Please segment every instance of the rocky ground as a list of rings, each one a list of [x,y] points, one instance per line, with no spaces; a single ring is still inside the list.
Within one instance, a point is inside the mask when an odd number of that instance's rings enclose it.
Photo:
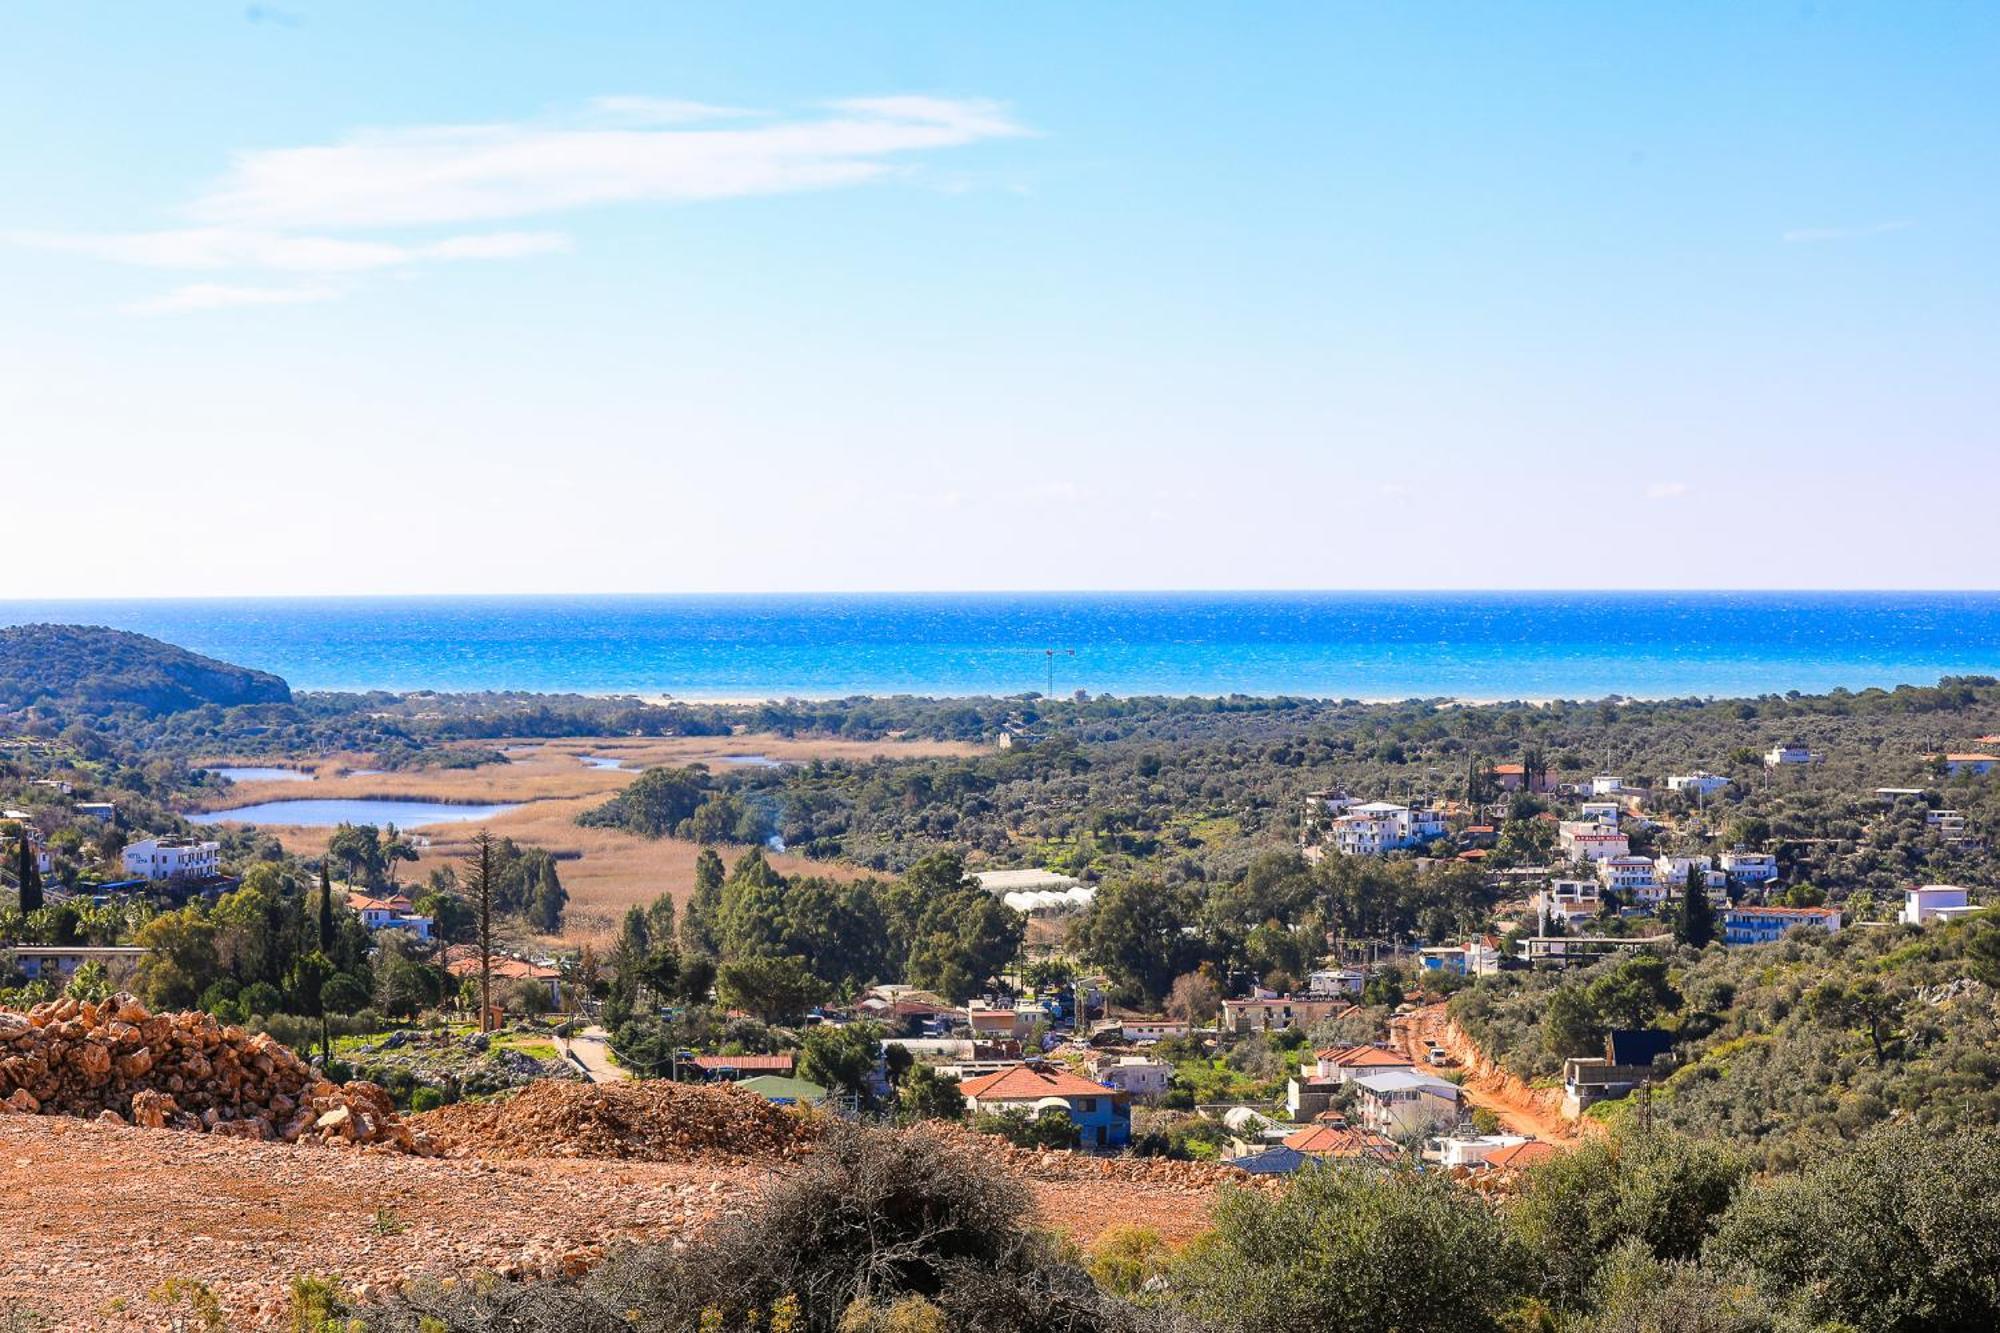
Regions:
[[[169,1314],[148,1296],[172,1277],[201,1281],[219,1297],[230,1329],[283,1327],[287,1281],[297,1274],[325,1276],[363,1294],[419,1275],[448,1276],[478,1267],[512,1275],[580,1272],[618,1242],[684,1238],[721,1213],[753,1206],[756,1194],[787,1167],[783,1154],[714,1156],[689,1145],[679,1161],[562,1157],[422,1157],[378,1147],[272,1142],[37,1115],[0,1115],[0,1326],[0,1329],[151,1330],[172,1327]],[[1108,1226],[1136,1222],[1182,1241],[1203,1227],[1220,1171],[1157,1161],[1119,1163],[1006,1150],[999,1157],[1033,1189],[1045,1223],[1087,1244]],[[584,1141],[598,1143],[604,1116],[558,1106],[555,1118],[587,1124]],[[447,1151],[465,1153],[464,1121],[453,1136]],[[577,1085],[551,1085],[568,1098],[593,1095]],[[733,1124],[743,1125],[741,1109],[729,1104]]]

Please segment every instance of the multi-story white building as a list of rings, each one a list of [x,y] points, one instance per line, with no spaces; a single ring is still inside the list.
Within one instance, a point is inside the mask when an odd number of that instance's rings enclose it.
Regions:
[[[219,843],[178,836],[166,836],[127,844],[121,853],[126,874],[145,877],[150,881],[209,878],[219,873]]]
[[[1732,946],[1768,943],[1776,940],[1795,927],[1812,926],[1831,934],[1840,931],[1842,924],[1842,914],[1838,909],[1827,907],[1797,908],[1766,906],[1739,906],[1725,909],[1721,914],[1723,942]]]
[[[1966,829],[1966,819],[1959,810],[1939,809],[1927,811],[1925,821],[1927,826],[1949,837],[1963,835]]]
[[[1768,768],[1810,764],[1814,759],[1812,752],[1805,746],[1793,744],[1786,744],[1774,747],[1763,756],[1764,765]]]
[[[1713,894],[1726,888],[1727,878],[1725,873],[1714,868],[1713,858],[1706,855],[1683,856],[1661,855],[1655,861],[1656,879],[1670,892],[1682,889],[1686,884],[1690,871],[1698,871],[1706,888]]]
[[[1623,811],[1621,804],[1616,801],[1587,801],[1580,804],[1580,818],[1584,821],[1597,823],[1614,829],[1619,826]]]
[[[1578,920],[1596,917],[1602,909],[1600,886],[1595,880],[1558,879],[1550,882],[1536,897],[1537,912],[1550,920],[1560,921],[1566,925]]]
[[[1598,862],[1611,857],[1628,855],[1630,851],[1628,838],[1624,833],[1593,821],[1561,821],[1558,830],[1559,847],[1568,859],[1587,862]]]
[[[1600,883],[1604,891],[1617,893],[1623,902],[1647,906],[1656,906],[1667,896],[1657,876],[1655,863],[1646,857],[1631,855],[1616,855],[1597,862]]]
[[[1419,846],[1445,834],[1445,824],[1441,815],[1431,810],[1385,802],[1372,802],[1352,806],[1347,813],[1330,821],[1335,848],[1344,855],[1372,855]]]
[[[1701,770],[1689,774],[1668,776],[1667,783],[1669,789],[1692,796],[1709,797],[1731,786],[1731,779]]]
[[[1735,883],[1750,885],[1765,883],[1775,880],[1779,874],[1774,854],[1752,851],[1739,847],[1724,852],[1720,858],[1722,870]]]

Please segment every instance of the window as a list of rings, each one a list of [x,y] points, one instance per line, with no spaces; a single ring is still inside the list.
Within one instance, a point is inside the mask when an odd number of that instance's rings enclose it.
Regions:
[[[1096,1111],[1096,1100],[1093,1096],[1092,1098],[1083,1098],[1080,1103],[1080,1108],[1083,1113],[1090,1114]]]

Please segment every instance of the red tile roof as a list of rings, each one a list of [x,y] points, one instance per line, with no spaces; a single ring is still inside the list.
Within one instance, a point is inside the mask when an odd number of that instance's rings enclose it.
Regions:
[[[1547,1142],[1530,1141],[1501,1149],[1485,1158],[1485,1165],[1493,1169],[1512,1170],[1534,1165],[1552,1158],[1556,1153],[1555,1147]]]
[[[961,1082],[959,1092],[968,1098],[991,1101],[1035,1101],[1046,1097],[1113,1096],[1124,1095],[1116,1090],[1052,1067],[1038,1067],[1023,1063],[1001,1071]]]
[[[1384,1160],[1392,1159],[1396,1152],[1395,1143],[1382,1136],[1371,1132],[1330,1125],[1312,1125],[1297,1131],[1283,1141],[1285,1146],[1312,1156],[1335,1158],[1376,1158]]]
[[[494,978],[548,980],[560,978],[561,973],[557,970],[530,963],[522,959],[494,957],[491,964],[491,974]],[[478,957],[474,956],[450,961],[445,969],[453,975],[461,977],[477,976],[480,970]]]
[[[1316,1059],[1329,1062],[1340,1068],[1406,1068],[1412,1066],[1412,1061],[1402,1054],[1381,1046],[1362,1044],[1342,1048],[1330,1047],[1315,1052]]]

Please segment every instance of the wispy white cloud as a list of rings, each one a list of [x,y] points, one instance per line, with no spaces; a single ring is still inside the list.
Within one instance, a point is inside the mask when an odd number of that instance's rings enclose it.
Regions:
[[[1856,226],[1805,228],[1786,231],[1781,238],[1787,244],[1807,244],[1864,238],[1908,230],[1916,225],[1913,220],[1896,220]]]
[[[236,286],[220,284],[193,284],[177,288],[156,298],[126,306],[127,314],[153,315],[254,306],[291,305],[317,303],[339,299],[341,290],[328,284],[277,288]]]
[[[892,97],[835,102],[825,115],[723,126],[678,123],[606,127],[517,122],[363,131],[327,145],[249,151],[238,155],[222,181],[192,204],[191,215],[209,224],[290,230],[326,230],[447,225],[544,215],[619,203],[696,201],[821,189],[881,179],[915,154],[1024,133],[992,103],[917,97]]]
[[[1680,499],[1690,494],[1693,488],[1690,484],[1682,481],[1656,481],[1647,485],[1644,493],[1647,500],[1663,501]]]
[[[670,204],[857,186],[910,172],[924,154],[1027,133],[994,102],[910,96],[849,99],[794,118],[674,99],[616,95],[595,99],[577,113],[522,121],[363,130],[324,144],[241,152],[221,179],[182,210],[192,225],[123,233],[0,233],[0,241],[159,269],[336,275],[454,261],[509,259],[567,251],[570,238],[550,231],[472,231],[440,237],[421,233],[619,205]],[[200,286],[183,288],[136,308],[147,312],[333,298],[343,289],[324,284],[307,287]]]

